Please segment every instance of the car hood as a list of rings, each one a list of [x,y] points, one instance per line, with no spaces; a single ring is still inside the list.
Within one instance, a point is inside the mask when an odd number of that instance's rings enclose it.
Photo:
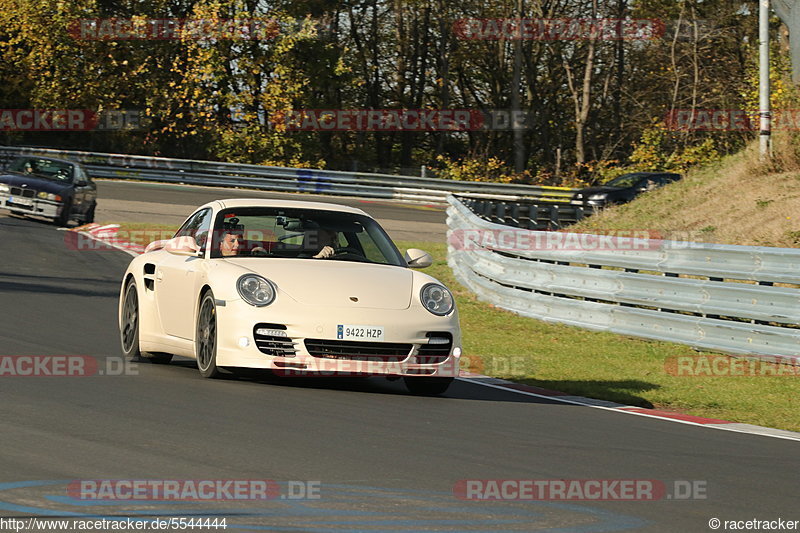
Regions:
[[[27,185],[27,188],[54,194],[59,194],[69,189],[71,184],[61,183],[43,178],[29,176],[25,176],[9,173],[0,174],[0,183],[5,183],[11,186],[18,186]]]
[[[358,307],[400,310],[409,308],[411,302],[413,281],[413,273],[410,269],[394,266],[331,260],[256,258],[240,258],[224,260],[262,276],[274,282],[280,291],[285,293],[300,303],[313,306],[351,306],[354,302],[351,298],[357,298]]]

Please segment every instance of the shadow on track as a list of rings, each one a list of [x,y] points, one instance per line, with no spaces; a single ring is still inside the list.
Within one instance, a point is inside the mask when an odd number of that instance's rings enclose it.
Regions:
[[[252,385],[301,389],[326,390],[381,395],[425,398],[430,401],[459,400],[496,401],[521,403],[572,405],[545,398],[541,398],[519,394],[512,391],[496,389],[458,380],[453,383],[446,393],[440,396],[421,397],[415,396],[408,392],[401,379],[391,381],[381,376],[369,377],[285,377],[279,376],[268,370],[256,369],[238,369],[224,375],[217,380],[208,380],[220,382],[238,382],[243,386]],[[175,378],[203,379],[199,375],[194,359],[177,356],[169,365],[151,365],[155,371],[171,373]],[[141,363],[150,366],[147,362]]]

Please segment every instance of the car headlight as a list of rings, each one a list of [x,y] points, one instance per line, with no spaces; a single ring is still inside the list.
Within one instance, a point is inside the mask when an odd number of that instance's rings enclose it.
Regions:
[[[0,183],[0,193],[9,193],[10,189],[8,184],[2,183]]]
[[[50,193],[44,192],[46,191],[42,191],[37,194],[38,198],[46,200],[55,201],[60,201],[62,200],[61,196]]]
[[[607,195],[605,194],[597,194],[589,196],[589,200],[602,200],[606,199]]]
[[[434,283],[424,285],[420,293],[420,298],[423,305],[428,311],[436,315],[441,316],[446,315],[452,311],[454,306],[454,301],[452,295],[448,289],[441,285]]]
[[[274,301],[276,293],[274,285],[268,280],[260,276],[253,274],[245,274],[238,279],[237,284],[237,289],[240,296],[248,303],[254,306],[261,307],[269,305]]]

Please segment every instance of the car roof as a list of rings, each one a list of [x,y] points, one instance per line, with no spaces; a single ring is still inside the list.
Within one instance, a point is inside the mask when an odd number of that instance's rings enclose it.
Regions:
[[[56,162],[65,163],[75,165],[79,165],[80,163],[66,159],[47,156],[34,154],[23,154],[14,158],[27,159],[31,159],[31,158],[48,160]]]
[[[206,206],[211,206],[216,205],[220,209],[224,209],[246,207],[269,207],[303,209],[333,211],[344,212],[369,216],[367,213],[360,209],[354,207],[338,204],[320,202],[289,200],[283,200],[264,198],[237,198],[233,199],[222,199],[211,202]]]
[[[680,174],[672,172],[633,172],[631,173],[623,174],[623,176],[631,176],[633,175],[643,177],[661,176],[668,175],[676,175],[680,176]]]

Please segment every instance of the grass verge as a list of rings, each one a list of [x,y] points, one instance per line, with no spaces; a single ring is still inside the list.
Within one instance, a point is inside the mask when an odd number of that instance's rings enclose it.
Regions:
[[[425,272],[441,280],[453,291],[459,310],[463,335],[465,369],[568,393],[644,407],[653,407],[714,418],[800,431],[800,417],[795,393],[797,376],[785,375],[752,377],[738,376],[699,377],[675,374],[667,370],[673,358],[702,355],[687,346],[662,342],[649,341],[544,322],[520,316],[480,301],[456,281],[446,262],[446,245],[442,243],[399,241],[400,249],[421,248],[433,254],[436,261]],[[147,244],[150,232],[158,238],[174,230],[176,226],[145,224],[122,224],[120,229],[141,244]],[[772,367],[775,373],[794,371],[794,367]]]

